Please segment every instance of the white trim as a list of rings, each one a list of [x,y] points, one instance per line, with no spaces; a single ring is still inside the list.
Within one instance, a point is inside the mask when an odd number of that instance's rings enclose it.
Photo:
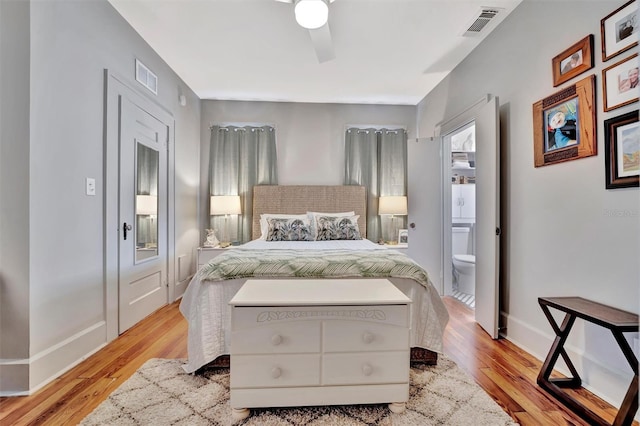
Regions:
[[[0,366],[4,371],[13,370],[14,378],[26,374],[24,382],[19,388],[13,389],[0,388],[0,397],[13,396],[23,396],[32,394],[101,349],[105,346],[106,323],[101,321],[44,350],[27,359],[6,359],[0,360]],[[75,359],[70,364],[67,359]],[[11,377],[10,373],[5,377]]]

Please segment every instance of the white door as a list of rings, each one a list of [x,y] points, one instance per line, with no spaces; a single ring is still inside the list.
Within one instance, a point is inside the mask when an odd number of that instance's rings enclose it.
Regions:
[[[119,212],[119,333],[123,332],[160,307],[168,302],[167,279],[167,155],[169,125],[162,122],[126,97],[120,97]]]
[[[409,238],[408,255],[427,271],[430,279],[441,295],[443,295],[442,242],[442,196],[441,143],[441,138],[421,138],[408,140],[408,206]]]
[[[499,238],[500,219],[499,215],[500,193],[499,132],[498,97],[491,97],[486,104],[479,109],[475,117],[476,135],[476,267],[475,312],[475,319],[484,330],[494,339],[498,338],[499,298]]]

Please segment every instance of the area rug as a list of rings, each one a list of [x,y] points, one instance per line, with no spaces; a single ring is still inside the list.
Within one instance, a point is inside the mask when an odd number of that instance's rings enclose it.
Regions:
[[[436,425],[513,425],[517,424],[463,371],[453,361],[440,354],[437,366],[416,365],[410,369],[410,398],[405,412],[398,414],[391,413],[386,404],[265,409],[252,409],[250,418],[233,422],[229,402],[229,369],[206,368],[196,374],[186,374],[182,368],[185,360],[150,359],[80,423],[85,426],[96,425],[178,425],[182,426],[227,425],[285,426],[298,425],[312,426],[413,425],[419,426]]]

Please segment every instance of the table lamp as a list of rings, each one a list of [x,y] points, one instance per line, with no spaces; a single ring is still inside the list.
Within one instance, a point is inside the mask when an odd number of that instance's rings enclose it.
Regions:
[[[210,215],[225,215],[224,235],[221,236],[221,240],[219,246],[223,248],[231,245],[227,236],[228,234],[228,219],[229,215],[238,215],[242,213],[241,209],[240,196],[236,195],[219,195],[215,196],[211,196],[210,205]]]
[[[398,215],[408,215],[407,206],[407,196],[380,196],[379,198],[378,215],[391,215],[391,236],[395,235],[395,227],[394,218]],[[386,244],[396,244],[397,240],[393,238],[389,238]]]

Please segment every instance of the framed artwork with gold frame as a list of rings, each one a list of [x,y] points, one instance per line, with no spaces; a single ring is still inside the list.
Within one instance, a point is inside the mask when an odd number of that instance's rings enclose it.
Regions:
[[[597,155],[595,95],[595,76],[591,75],[562,90],[551,95],[533,104],[534,150],[534,166],[538,167],[550,165],[595,155]]]

